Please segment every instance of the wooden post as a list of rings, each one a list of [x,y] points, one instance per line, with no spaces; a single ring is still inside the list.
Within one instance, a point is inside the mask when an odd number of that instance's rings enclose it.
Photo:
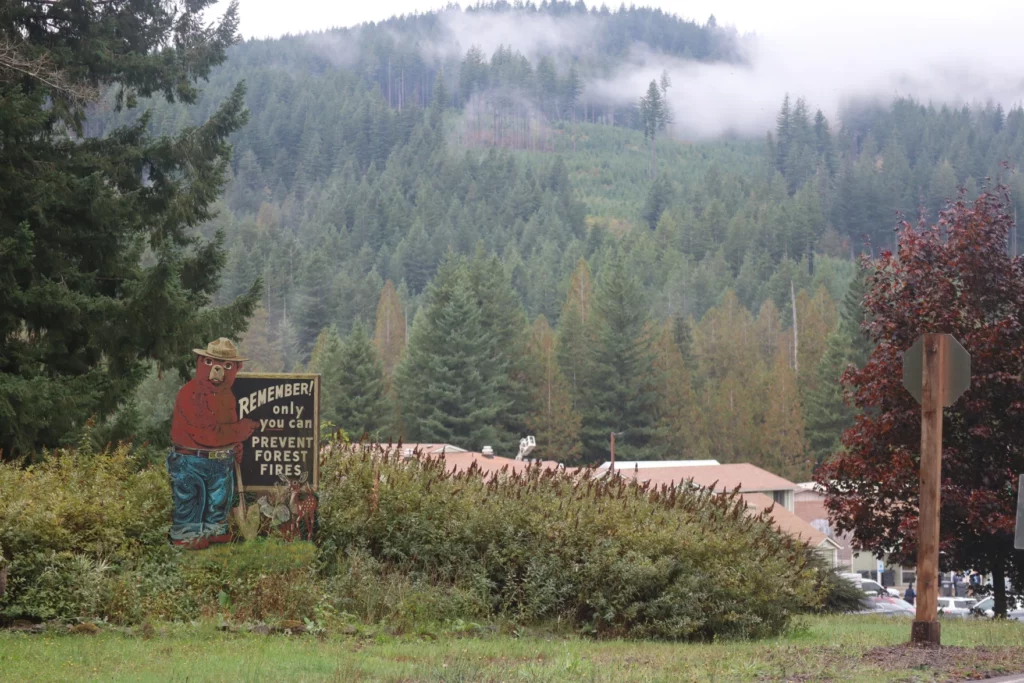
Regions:
[[[922,420],[920,466],[920,496],[919,509],[916,616],[912,626],[911,641],[917,643],[940,644],[940,624],[937,619],[938,578],[939,574],[938,559],[942,437],[942,424],[947,338],[945,334],[926,334],[923,341],[921,402],[922,406]]]
[[[610,435],[611,440],[610,445],[610,471],[614,474],[615,468],[615,434],[613,431]]]

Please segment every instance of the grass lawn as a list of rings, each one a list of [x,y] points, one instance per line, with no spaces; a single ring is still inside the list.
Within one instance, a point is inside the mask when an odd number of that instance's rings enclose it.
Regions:
[[[363,681],[801,681],[951,681],[1024,671],[1024,624],[1014,622],[946,621],[942,628],[945,648],[939,652],[897,647],[909,638],[910,622],[880,617],[803,618],[788,636],[771,641],[682,644],[593,640],[536,636],[430,637],[298,636],[219,632],[214,625],[160,625],[148,640],[129,632],[107,630],[95,635],[0,633],[0,680],[9,681]]]

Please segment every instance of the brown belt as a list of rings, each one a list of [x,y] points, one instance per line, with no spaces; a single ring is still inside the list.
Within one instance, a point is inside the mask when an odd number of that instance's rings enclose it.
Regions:
[[[229,449],[210,450],[185,448],[174,445],[174,451],[180,454],[194,456],[209,459],[224,459],[229,457],[233,454],[233,450]]]

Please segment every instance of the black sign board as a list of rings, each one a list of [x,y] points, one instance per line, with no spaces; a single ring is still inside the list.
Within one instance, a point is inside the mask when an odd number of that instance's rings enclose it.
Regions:
[[[243,489],[247,492],[265,492],[285,484],[281,478],[296,479],[304,477],[314,488],[318,487],[320,387],[320,374],[268,374],[239,372],[232,387],[236,399],[239,419],[252,419],[260,424],[244,444],[240,467]]]

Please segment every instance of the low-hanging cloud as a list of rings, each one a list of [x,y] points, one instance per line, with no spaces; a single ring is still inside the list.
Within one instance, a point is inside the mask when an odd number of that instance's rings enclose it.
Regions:
[[[422,47],[423,56],[438,63],[451,59],[461,59],[470,47],[477,46],[489,58],[500,47],[511,47],[533,61],[540,56],[570,52],[577,55],[590,51],[600,18],[589,15],[552,16],[548,14],[520,11],[467,11],[448,9],[440,12],[441,38],[433,43]]]
[[[675,133],[689,137],[711,137],[727,133],[762,135],[772,127],[784,94],[806,98],[812,108],[821,108],[833,121],[846,102],[870,100],[888,101],[897,96],[912,96],[919,101],[954,105],[992,101],[1007,107],[1024,101],[1024,42],[1012,38],[1016,21],[990,16],[985,20],[973,19],[924,18],[887,24],[879,18],[852,19],[742,37],[741,46],[747,64],[704,63],[681,60],[635,46],[628,61],[611,77],[590,82],[584,95],[614,103],[634,102],[665,69],[670,73],[673,85],[668,94],[675,118]]]
[[[668,70],[673,83],[668,95],[675,119],[674,134],[688,138],[707,138],[729,133],[759,137],[772,127],[784,94],[805,98],[812,110],[821,108],[835,125],[844,103],[868,100],[886,102],[897,96],[912,96],[920,101],[954,105],[995,101],[1007,108],[1024,101],[1024,43],[1014,34],[1024,21],[1024,3],[991,12],[965,12],[888,18],[851,15],[795,19],[760,35],[737,36],[731,29],[718,29],[737,41],[744,63],[700,62],[662,54],[640,43],[633,45],[627,58],[610,75],[587,79],[583,97],[593,103],[634,104],[652,81]],[[440,34],[435,40],[417,42],[422,57],[436,66],[461,60],[469,48],[477,45],[488,59],[502,45],[522,53],[534,63],[542,54],[555,57],[563,74],[571,56],[593,57],[604,20],[601,16],[573,14],[560,16],[522,11],[468,11],[448,9],[439,12]],[[341,67],[356,61],[360,35],[358,29],[309,37]]]

